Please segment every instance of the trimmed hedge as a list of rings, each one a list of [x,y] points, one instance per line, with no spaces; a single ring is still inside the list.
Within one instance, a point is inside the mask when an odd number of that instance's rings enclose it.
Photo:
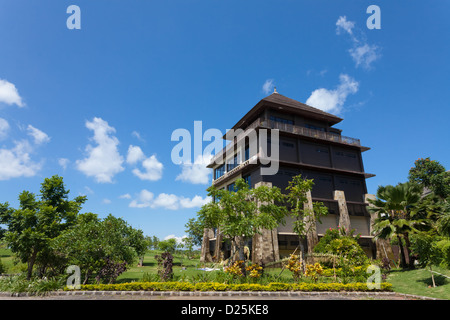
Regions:
[[[203,282],[194,284],[186,282],[130,282],[132,283],[110,284],[104,284],[82,285],[80,290],[91,291],[336,291],[392,291],[392,284],[383,282],[379,290],[375,289],[370,290],[365,283],[346,283],[348,284],[339,283],[270,283],[266,285],[256,284],[228,284],[213,282]],[[70,290],[66,288],[64,290]]]

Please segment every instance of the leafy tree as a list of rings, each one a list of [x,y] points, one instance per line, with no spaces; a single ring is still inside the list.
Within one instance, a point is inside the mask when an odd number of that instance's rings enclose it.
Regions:
[[[93,275],[96,274],[97,283],[104,280],[111,282],[132,263],[136,257],[142,253],[145,247],[145,240],[140,230],[135,230],[122,219],[109,215],[105,219],[99,220],[95,215],[89,214],[87,215],[81,215],[76,226],[67,230],[54,240],[52,244],[55,251],[59,256],[65,259],[68,265],[78,265],[84,275],[83,285],[86,284]]]
[[[422,188],[416,184],[408,182],[406,183],[400,183],[395,186],[390,185],[377,187],[377,199],[368,201],[374,205],[367,209],[378,214],[374,224],[374,230],[375,236],[384,239],[397,239],[399,246],[401,263],[402,267],[406,267],[406,263],[405,254],[409,259],[409,267],[414,268],[414,262],[411,253],[410,234],[418,229],[416,228],[424,223],[423,219],[414,216],[414,209],[421,198]]]
[[[177,247],[177,242],[175,238],[170,238],[165,240],[159,241],[158,246],[159,249],[165,252],[169,252],[173,254],[175,251]]]
[[[450,196],[450,172],[447,172],[444,166],[442,166],[437,160],[432,160],[431,161],[429,157],[424,159],[420,158],[414,162],[414,166],[410,169],[408,178],[410,182],[417,183],[422,186],[427,188],[433,192],[441,198],[445,198]]]
[[[287,202],[290,206],[290,212],[294,219],[293,231],[299,236],[300,240],[299,242],[303,258],[304,256],[304,248],[302,239],[309,233],[317,221],[321,223],[320,218],[328,213],[328,209],[320,202],[314,202],[312,210],[305,208],[305,203],[307,203],[307,192],[311,190],[314,184],[313,179],[303,179],[301,175],[298,175],[293,177],[286,189],[288,193],[286,196]],[[308,249],[311,253],[313,249],[312,247]]]
[[[86,197],[80,196],[72,200],[68,200],[69,189],[67,191],[63,182],[63,178],[56,175],[50,178],[46,178],[41,185],[40,193],[41,191],[40,199],[37,199],[36,195],[28,191],[23,191],[19,196],[19,209],[10,208],[8,203],[0,204],[0,224],[4,224],[8,227],[4,233],[4,238],[13,252],[17,255],[22,262],[27,263],[27,279],[31,278],[34,265],[38,264],[42,275],[47,267],[55,264],[56,258],[52,253],[50,247],[51,241],[75,223],[77,214],[81,209],[82,204],[86,201]]]
[[[275,187],[260,186],[256,188],[250,189],[244,179],[240,178],[235,183],[235,191],[230,191],[223,189],[219,190],[213,186],[207,189],[209,196],[213,197],[216,201],[204,205],[198,213],[198,217],[203,227],[214,227],[219,228],[224,237],[233,241],[239,254],[239,260],[245,260],[244,248],[246,241],[256,234],[260,233],[262,229],[272,229],[283,223],[287,212],[286,207],[277,204],[283,202],[283,196],[279,188]]]
[[[204,227],[199,219],[193,218],[192,218],[188,220],[188,221],[185,225],[186,229],[185,232],[187,233],[188,237],[194,246],[201,246],[202,242],[203,235],[203,231]]]

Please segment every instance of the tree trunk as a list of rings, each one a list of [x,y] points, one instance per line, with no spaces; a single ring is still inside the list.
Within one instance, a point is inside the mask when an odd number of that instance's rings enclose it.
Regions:
[[[404,234],[405,242],[405,250],[408,257],[408,265],[409,269],[414,269],[414,259],[412,258],[411,251],[411,245],[408,234]]]
[[[406,262],[404,253],[404,249],[402,241],[402,239],[399,234],[397,237],[398,238],[399,248],[400,262],[401,268],[406,268]]]
[[[33,269],[36,259],[37,255],[37,251],[33,251],[33,252],[29,260],[28,261],[27,279],[28,280],[30,280],[32,276],[32,273]]]
[[[433,287],[436,287],[434,276],[432,269],[432,267],[430,263],[429,267],[431,275]]]

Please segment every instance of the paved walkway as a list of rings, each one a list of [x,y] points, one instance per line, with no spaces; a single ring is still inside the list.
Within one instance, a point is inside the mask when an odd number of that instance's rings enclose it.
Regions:
[[[45,296],[36,296],[25,293],[13,295],[5,292],[0,292],[0,300],[438,300],[433,298],[389,292],[288,292],[246,291],[231,291],[221,292],[215,291],[209,292],[195,291],[191,292],[169,291],[59,291],[52,292]]]

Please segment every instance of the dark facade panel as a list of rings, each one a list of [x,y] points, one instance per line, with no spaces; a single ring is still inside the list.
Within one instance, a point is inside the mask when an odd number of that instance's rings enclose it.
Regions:
[[[348,148],[332,147],[331,150],[332,150],[331,154],[334,168],[347,170],[354,171],[363,172],[363,169],[361,167],[361,160],[360,162],[361,153],[360,151]]]
[[[302,163],[315,165],[320,166],[331,167],[330,154],[330,149],[328,145],[322,144],[311,143],[303,141],[300,141],[300,155]]]

